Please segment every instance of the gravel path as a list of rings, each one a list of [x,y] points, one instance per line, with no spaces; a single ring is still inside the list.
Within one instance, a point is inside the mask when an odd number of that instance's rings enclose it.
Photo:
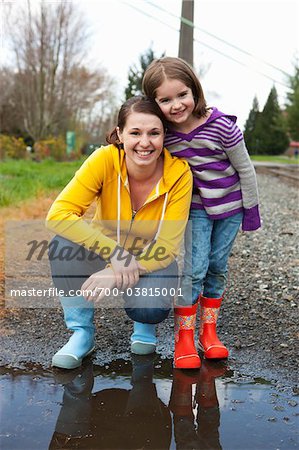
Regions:
[[[230,277],[219,321],[219,332],[222,339],[228,346],[231,352],[228,364],[232,370],[254,377],[259,377],[275,381],[282,386],[292,386],[297,393],[298,371],[298,300],[299,295],[298,276],[299,259],[298,244],[298,190],[270,175],[258,174],[263,225],[263,229],[254,233],[239,233],[230,261]],[[2,310],[2,320],[0,345],[2,349],[0,366],[19,368],[29,367],[33,364],[49,369],[52,354],[62,345],[68,335],[64,328],[60,308],[40,309],[10,309]],[[96,313],[97,335],[97,350],[93,358],[94,364],[104,364],[119,358],[129,359],[128,346],[132,325],[121,309],[98,309]],[[172,315],[158,327],[159,342],[158,351],[162,358],[171,358],[173,349],[173,334]]]

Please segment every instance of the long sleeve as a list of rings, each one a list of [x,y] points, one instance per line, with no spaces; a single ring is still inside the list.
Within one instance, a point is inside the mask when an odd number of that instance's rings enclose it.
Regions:
[[[226,153],[232,165],[239,175],[244,209],[244,215],[242,225],[243,231],[254,231],[261,227],[261,222],[258,201],[259,203],[258,194],[258,190],[255,170],[251,161],[243,139],[235,146],[226,150]]]
[[[107,165],[113,167],[113,160],[106,146],[95,151],[83,164],[72,179],[58,196],[52,205],[48,213],[46,220],[46,227],[52,231],[80,245],[84,245],[87,250],[96,248],[100,250],[106,249],[106,252],[101,251],[101,256],[107,260],[115,248],[117,244],[114,240],[104,235],[99,227],[86,221],[83,217],[85,213],[92,203],[100,194],[107,170]]]

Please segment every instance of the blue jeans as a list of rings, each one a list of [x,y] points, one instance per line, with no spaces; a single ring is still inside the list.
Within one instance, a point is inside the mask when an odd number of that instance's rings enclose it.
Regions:
[[[187,304],[196,303],[198,296],[202,293],[205,297],[212,298],[221,298],[226,287],[228,260],[230,254],[242,220],[243,213],[239,213],[227,218],[216,220],[209,219],[207,213],[203,210],[190,210],[189,221],[191,221],[192,233],[188,226],[185,236],[185,259],[181,286],[183,295],[182,305]]]
[[[131,289],[127,289],[123,294],[125,310],[128,316],[133,320],[138,322],[155,324],[161,322],[166,319],[173,305],[173,301],[174,293],[178,286],[178,270],[177,263],[173,262],[166,268],[147,274],[141,276],[138,283]],[[107,263],[99,256],[94,253],[89,251],[75,243],[57,235],[52,240],[49,247],[49,257],[53,282],[56,288],[64,292],[64,297],[73,296],[75,291],[79,291],[83,283],[94,273],[104,269]],[[106,307],[104,303],[101,307]]]

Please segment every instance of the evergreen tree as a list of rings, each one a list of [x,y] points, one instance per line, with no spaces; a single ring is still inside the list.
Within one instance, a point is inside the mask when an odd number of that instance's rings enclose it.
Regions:
[[[140,55],[139,62],[138,66],[135,64],[129,68],[128,81],[128,85],[125,90],[125,98],[126,100],[136,95],[140,95],[142,92],[142,81],[144,73],[149,64],[153,61],[156,57],[152,48],[149,48],[144,54]],[[160,56],[161,58],[164,54]]]
[[[299,141],[299,59],[295,64],[295,74],[289,78],[290,92],[287,93],[287,102],[286,106],[287,118],[287,126],[291,139],[296,140],[294,141]]]
[[[259,154],[259,140],[257,135],[258,129],[258,122],[260,113],[259,110],[259,106],[258,101],[256,95],[253,100],[252,108],[246,121],[244,131],[244,137],[249,154]]]
[[[259,141],[259,145],[262,153],[274,155],[283,153],[288,148],[289,140],[286,130],[286,124],[279,106],[276,88],[273,85],[263,110],[259,117],[258,124],[255,134]]]

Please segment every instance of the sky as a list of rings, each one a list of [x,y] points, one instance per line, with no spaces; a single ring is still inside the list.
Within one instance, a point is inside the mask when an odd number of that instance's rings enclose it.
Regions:
[[[277,89],[281,107],[285,103],[287,88],[287,73],[293,75],[295,57],[299,55],[299,0],[194,0],[194,68],[201,73],[200,78],[208,104],[230,114],[237,115],[239,127],[243,128],[251,108],[254,96],[256,96],[262,110],[273,84]],[[123,95],[127,80],[129,67],[138,63],[140,56],[151,46],[158,58],[164,51],[167,56],[178,56],[181,0],[73,0],[80,8],[89,27],[90,39],[86,56],[93,66],[105,67],[107,71],[116,81],[116,94],[120,102],[124,99]]]

